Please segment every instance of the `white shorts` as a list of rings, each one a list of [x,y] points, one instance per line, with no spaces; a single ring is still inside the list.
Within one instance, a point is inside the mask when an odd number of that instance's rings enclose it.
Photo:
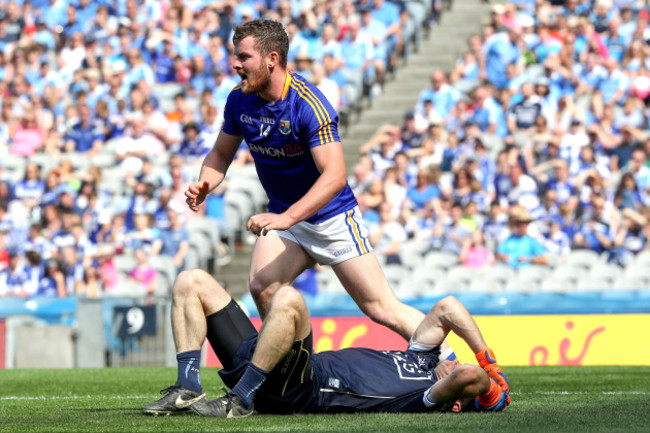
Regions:
[[[372,249],[368,237],[368,231],[363,222],[361,212],[358,206],[352,209],[337,215],[325,221],[314,224],[303,221],[283,231],[271,230],[268,234],[273,234],[289,240],[303,247],[309,255],[321,265],[335,265],[349,259],[369,253]]]

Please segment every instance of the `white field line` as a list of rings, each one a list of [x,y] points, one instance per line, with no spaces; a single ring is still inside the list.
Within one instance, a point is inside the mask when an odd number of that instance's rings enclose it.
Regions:
[[[104,396],[82,395],[72,395],[70,396],[0,396],[0,401],[22,401],[37,400],[41,401],[54,400],[88,400],[92,399],[99,400],[130,400],[151,399],[156,397],[151,395],[145,396],[128,396],[112,395]],[[511,392],[511,395],[521,396],[530,395],[568,396],[593,395],[650,395],[650,391],[536,391],[534,392]]]

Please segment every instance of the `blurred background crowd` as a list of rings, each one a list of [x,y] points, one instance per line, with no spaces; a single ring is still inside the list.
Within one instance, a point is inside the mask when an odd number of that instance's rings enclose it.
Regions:
[[[239,1],[37,0],[1,2],[0,20],[0,296],[102,296],[128,287],[150,296],[168,293],[176,271],[205,263],[205,254],[212,254],[216,264],[226,264],[235,245],[223,236],[256,210],[241,204],[238,218],[231,218],[224,203],[237,177],[255,176],[250,155],[243,143],[226,184],[195,215],[184,206],[183,191],[197,177],[202,157],[210,150],[220,127],[225,99],[238,80],[231,67],[233,25],[264,16],[284,22],[290,37],[289,67],[317,85],[339,113],[343,125],[375,97],[437,19],[441,6],[438,1],[332,0]],[[648,226],[650,62],[648,9],[642,2],[599,0],[594,2],[526,0],[492,6],[491,22],[470,38],[453,71],[434,70],[413,109],[391,124],[381,125],[360,149],[359,160],[349,178],[370,230],[370,240],[387,265],[414,267],[405,253],[414,244],[421,256],[435,251],[453,258],[460,266],[477,270],[499,263],[510,269],[555,265],[579,250],[597,254],[602,261],[623,269],[650,247]],[[197,239],[206,219],[217,225],[206,230],[224,240],[206,253]],[[308,271],[305,291],[316,294],[315,271]]]

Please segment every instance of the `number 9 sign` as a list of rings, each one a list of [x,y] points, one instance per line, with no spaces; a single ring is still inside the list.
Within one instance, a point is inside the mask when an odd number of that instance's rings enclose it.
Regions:
[[[129,307],[114,307],[113,333],[119,337],[124,338],[143,335],[156,335],[156,310],[154,306],[131,306]]]

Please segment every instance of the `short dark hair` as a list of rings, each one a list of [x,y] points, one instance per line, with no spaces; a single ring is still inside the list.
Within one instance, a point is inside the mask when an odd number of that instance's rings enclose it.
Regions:
[[[234,28],[233,44],[237,45],[245,38],[250,36],[254,38],[254,47],[259,51],[262,56],[266,56],[275,50],[279,55],[279,60],[280,64],[283,68],[287,68],[287,59],[289,47],[289,40],[288,35],[283,25],[277,21],[266,19],[257,19],[245,23]]]

